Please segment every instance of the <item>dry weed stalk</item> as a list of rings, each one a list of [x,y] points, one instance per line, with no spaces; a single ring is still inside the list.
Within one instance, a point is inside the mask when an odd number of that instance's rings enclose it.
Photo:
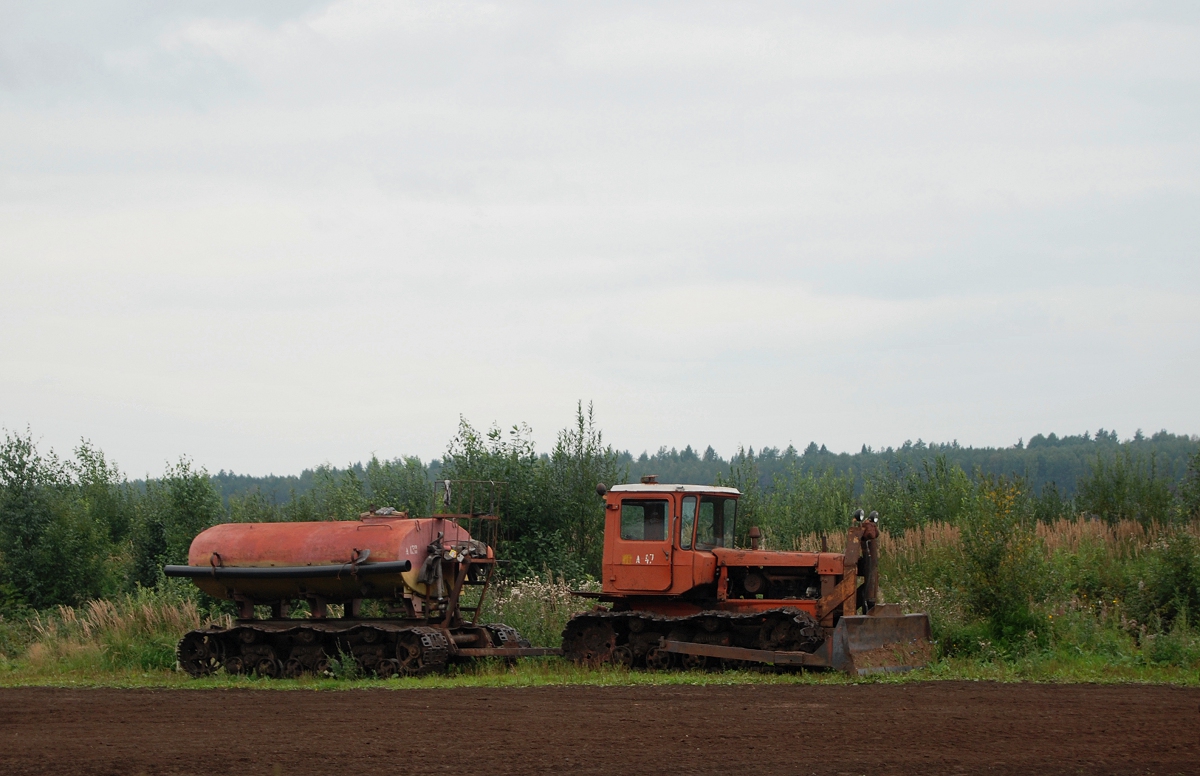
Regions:
[[[1111,525],[1095,519],[1062,519],[1050,524],[1040,523],[1036,525],[1036,535],[1047,553],[1074,552],[1085,546],[1100,547],[1114,557],[1133,558],[1180,530],[1200,538],[1200,522],[1193,522],[1181,527],[1155,523],[1145,526],[1135,521],[1125,520]],[[959,547],[961,535],[958,527],[939,522],[918,526],[898,535],[882,530],[880,536],[880,553],[900,563],[916,563],[933,549]],[[791,550],[813,552],[822,550],[821,534],[810,533],[794,538]],[[830,552],[844,552],[845,534],[826,536],[826,545]]]
[[[1093,519],[1060,520],[1052,524],[1038,524],[1037,533],[1048,552],[1077,552],[1083,547],[1101,547],[1111,556],[1121,558],[1134,558],[1180,530],[1200,538],[1200,523],[1193,522],[1181,527],[1164,525],[1155,521],[1145,526],[1135,521],[1125,520],[1112,524]]]

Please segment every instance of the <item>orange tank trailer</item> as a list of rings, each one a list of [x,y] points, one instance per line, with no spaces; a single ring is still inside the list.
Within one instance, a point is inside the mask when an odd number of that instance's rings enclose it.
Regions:
[[[214,597],[238,601],[244,605],[267,604],[275,607],[292,600],[314,601],[313,611],[323,616],[326,603],[351,604],[364,599],[386,599],[421,612],[426,586],[417,579],[439,534],[444,551],[459,546],[472,548],[472,536],[454,520],[439,517],[411,519],[404,513],[382,515],[366,513],[357,521],[336,521],[284,523],[226,523],[209,528],[192,540],[187,564],[193,569],[233,569],[230,577],[200,573],[191,577],[198,587]],[[292,574],[237,576],[248,569],[292,569]],[[477,569],[494,557],[493,549],[474,543],[481,556],[472,560]],[[341,571],[329,577],[303,573],[305,569],[315,572],[319,569]]]
[[[495,539],[498,529],[496,482],[455,481],[456,492],[471,494],[482,489],[490,511],[475,511],[473,495],[467,502],[469,511],[415,519],[386,508],[365,513],[356,521],[221,524],[205,530],[192,541],[187,566],[165,566],[166,576],[189,578],[206,594],[237,603],[238,619],[229,629],[215,626],[186,633],[176,650],[181,668],[194,676],[224,673],[296,677],[306,673],[326,674],[332,661],[352,657],[361,673],[383,677],[443,670],[451,661],[487,657],[514,658],[558,654],[558,650],[531,647],[514,629],[504,624],[478,622],[497,563],[493,546],[479,537]],[[362,602],[379,599],[388,616],[364,618]],[[308,603],[306,616],[292,615],[297,600]],[[256,619],[255,606],[270,606],[271,617]],[[342,616],[330,617],[330,604],[342,605]],[[451,501],[450,483],[439,482],[445,489],[447,506]]]

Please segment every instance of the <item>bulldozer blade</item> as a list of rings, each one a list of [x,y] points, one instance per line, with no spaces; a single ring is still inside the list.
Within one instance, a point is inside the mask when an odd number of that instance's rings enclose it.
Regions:
[[[896,615],[842,616],[830,640],[831,654],[830,664],[835,668],[851,674],[863,675],[882,672],[903,672],[927,665],[932,655],[932,640],[928,615],[924,613]]]

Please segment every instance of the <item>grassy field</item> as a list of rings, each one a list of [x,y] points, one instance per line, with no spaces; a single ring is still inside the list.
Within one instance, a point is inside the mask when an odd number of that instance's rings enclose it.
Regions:
[[[908,673],[851,677],[837,672],[715,671],[651,671],[608,668],[582,669],[559,658],[525,659],[512,666],[497,662],[452,667],[448,673],[417,678],[347,679],[308,677],[293,680],[219,675],[196,680],[177,670],[44,670],[13,664],[0,667],[0,687],[29,686],[201,689],[338,690],[361,688],[392,689],[422,689],[479,687],[527,687],[569,685],[614,686],[665,685],[800,684],[864,684],[946,680],[1079,683],[1149,683],[1200,686],[1200,671],[1169,666],[1149,665],[1119,666],[1100,660],[1047,655],[1014,662],[988,663],[954,658],[939,660],[926,668]]]

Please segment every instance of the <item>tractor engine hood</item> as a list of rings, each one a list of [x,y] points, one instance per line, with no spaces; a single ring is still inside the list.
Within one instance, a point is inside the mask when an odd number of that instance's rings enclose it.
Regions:
[[[792,552],[761,550],[746,550],[717,547],[710,551],[716,558],[719,564],[729,567],[770,567],[774,568],[807,567],[816,569],[818,574],[841,575],[844,571],[846,558],[842,553],[822,552]]]

